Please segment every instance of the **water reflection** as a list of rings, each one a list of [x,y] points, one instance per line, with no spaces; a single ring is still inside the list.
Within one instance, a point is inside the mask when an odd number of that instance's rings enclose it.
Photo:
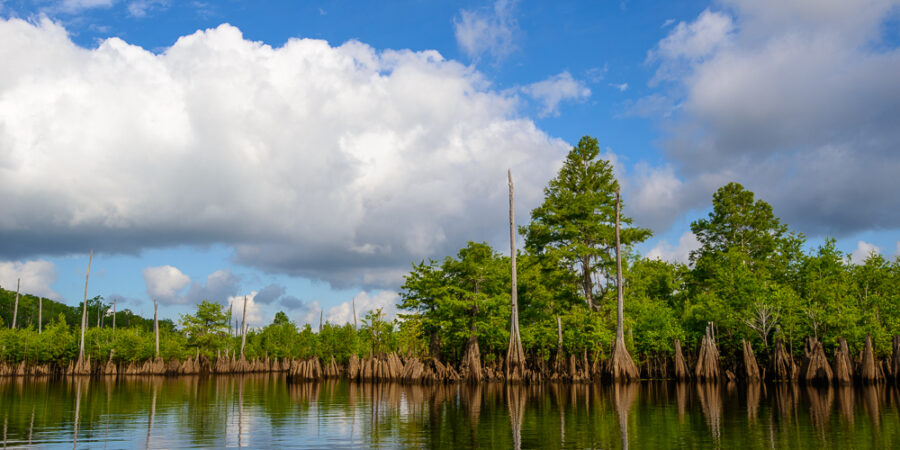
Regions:
[[[757,384],[739,385],[675,383],[505,385],[501,384],[416,386],[395,384],[350,383],[340,380],[291,384],[278,374],[217,377],[87,379],[39,380],[0,379],[0,416],[5,447],[41,445],[81,448],[237,447],[389,447],[610,448],[711,447],[894,447],[900,446],[900,393],[892,386],[810,388],[789,384]]]

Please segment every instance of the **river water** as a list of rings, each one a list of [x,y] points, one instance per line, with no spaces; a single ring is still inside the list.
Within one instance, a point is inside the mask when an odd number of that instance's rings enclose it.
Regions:
[[[217,448],[226,447],[363,448],[430,447],[453,448],[710,448],[900,448],[900,390],[886,386],[817,389],[793,385],[705,385],[647,382],[625,385],[603,384],[515,386],[492,384],[475,387],[462,385],[412,386],[388,383],[350,383],[344,380],[313,383],[288,383],[282,374],[240,376],[103,379],[0,379],[0,421],[3,447],[27,446],[66,448]]]

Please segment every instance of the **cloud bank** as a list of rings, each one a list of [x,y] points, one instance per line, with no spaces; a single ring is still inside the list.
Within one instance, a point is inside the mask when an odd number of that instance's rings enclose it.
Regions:
[[[728,181],[738,181],[770,203],[786,222],[810,235],[844,236],[867,229],[895,229],[900,227],[900,198],[894,194],[900,187],[900,154],[897,150],[900,132],[900,49],[885,24],[898,20],[898,0],[874,0],[862,2],[824,1],[727,0],[700,14],[694,21],[678,23],[649,53],[647,60],[657,70],[650,84],[660,90],[634,103],[631,113],[656,117],[665,134],[662,143],[681,183],[672,183],[672,193],[682,205],[655,219],[659,224],[670,224],[678,215],[691,208],[706,207],[715,188]]]
[[[0,19],[0,149],[0,194],[5,200],[0,220],[0,257],[12,259],[83,252],[90,247],[107,252],[131,252],[174,245],[224,243],[234,248],[234,262],[273,272],[326,280],[336,286],[386,286],[398,283],[412,261],[452,252],[470,239],[502,241],[506,220],[506,168],[511,168],[517,181],[519,209],[523,217],[542,197],[541,189],[554,174],[569,146],[537,129],[532,121],[517,117],[515,94],[494,91],[476,70],[445,58],[435,51],[377,50],[355,40],[335,47],[321,40],[292,39],[278,48],[246,40],[238,29],[228,24],[182,37],[159,54],[111,37],[90,50],[74,45],[62,26],[46,19],[33,22]],[[201,287],[190,286],[186,295],[202,295]],[[158,286],[167,295],[180,284]]]

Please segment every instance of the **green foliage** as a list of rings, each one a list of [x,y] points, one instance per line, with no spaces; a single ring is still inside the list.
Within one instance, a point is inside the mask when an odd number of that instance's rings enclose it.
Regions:
[[[198,306],[196,314],[185,314],[180,317],[184,333],[187,335],[188,345],[200,349],[201,353],[212,356],[218,351],[225,348],[229,334],[230,312],[226,312],[224,307],[220,304],[203,300]]]
[[[579,267],[583,292],[589,305],[593,304],[594,274],[599,271],[604,278],[610,279],[615,272],[615,237],[616,193],[619,188],[610,161],[599,159],[599,146],[596,139],[585,135],[569,153],[557,176],[549,182],[542,205],[532,211],[532,221],[521,229],[526,239],[526,248],[534,254],[546,256],[551,260],[573,270]],[[632,223],[631,218],[621,215],[621,243],[626,246],[644,241],[652,234],[648,229],[626,226]]]

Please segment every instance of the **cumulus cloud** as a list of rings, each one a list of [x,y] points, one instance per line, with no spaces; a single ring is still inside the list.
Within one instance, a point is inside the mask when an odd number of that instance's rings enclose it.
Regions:
[[[874,0],[866,2],[726,0],[721,11],[706,10],[693,21],[680,23],[649,53],[648,62],[657,66],[653,83],[661,83],[659,92],[634,104],[637,111],[656,116],[665,134],[662,143],[683,181],[696,198],[686,203],[709,198],[714,187],[699,186],[707,179],[738,181],[774,205],[775,213],[807,235],[845,235],[867,229],[892,229],[900,227],[900,199],[892,194],[900,188],[900,156],[895,149],[900,137],[900,52],[895,43],[882,37],[884,23],[896,17],[898,0]]]
[[[147,292],[150,297],[156,299],[163,304],[181,303],[178,298],[181,292],[190,282],[190,278],[178,269],[169,265],[155,267],[147,267],[142,270],[142,274],[145,282]]]
[[[399,296],[396,292],[385,290],[372,293],[365,291],[360,292],[350,301],[345,302],[331,308],[325,313],[326,318],[329,322],[337,324],[354,323],[353,308],[354,302],[355,304],[358,323],[360,326],[366,314],[381,307],[385,316],[385,320],[391,321],[396,317],[397,311],[397,303]]]
[[[871,255],[876,254],[874,255],[881,254],[881,249],[877,246],[873,244],[866,242],[860,239],[857,244],[857,248],[852,252],[851,257],[851,264],[863,264],[867,258]]]
[[[457,42],[460,47],[470,58],[477,59],[487,53],[498,62],[515,50],[515,38],[518,28],[514,13],[517,0],[498,0],[493,3],[492,8],[484,8],[476,10],[460,10],[459,15],[454,21],[454,29]]]
[[[20,292],[37,296],[55,299],[60,299],[60,295],[50,287],[57,281],[57,271],[54,263],[46,260],[32,260],[28,261],[0,261],[0,285],[5,289],[15,291],[18,281]]]
[[[195,304],[205,300],[220,302],[238,293],[240,286],[240,280],[238,276],[232,273],[230,269],[219,270],[208,275],[205,282],[194,281],[175,267],[167,265],[156,267],[148,267],[142,270],[148,295],[152,298],[156,298],[163,305],[182,304]],[[271,287],[267,287],[268,291],[264,295],[271,295]]]
[[[248,328],[255,327],[261,327],[266,325],[272,320],[264,320],[262,309],[255,299],[257,294],[255,291],[248,294],[244,294],[228,297],[227,304],[232,313],[232,324],[236,318],[239,327],[243,317],[245,304],[244,300],[246,297],[246,323]]]
[[[666,240],[659,240],[655,246],[647,253],[646,257],[650,259],[659,259],[664,261],[684,263],[685,264],[689,263],[690,252],[699,249],[701,245],[694,234],[689,231],[682,234],[679,239],[677,245],[673,246]]]
[[[100,251],[135,253],[145,248],[223,243],[234,248],[234,262],[277,273],[323,279],[337,286],[396,286],[410,261],[453,252],[470,239],[502,242],[505,228],[506,169],[511,167],[518,186],[517,197],[523,216],[542,199],[542,188],[559,167],[569,145],[550,137],[518,114],[515,94],[492,91],[480,73],[431,51],[377,50],[355,40],[336,47],[318,39],[291,39],[278,48],[247,40],[230,24],[182,37],[171,47],[157,54],[112,37],[91,50],[75,46],[62,26],[45,19],[35,23],[12,19],[0,21],[0,116],[0,195],[5,199],[0,220],[0,258],[17,259],[39,254],[65,254],[93,246]]]
[[[540,115],[543,117],[550,115],[559,115],[558,106],[561,102],[569,100],[584,100],[590,96],[591,92],[584,82],[574,79],[568,71],[563,72],[546,79],[529,85],[522,88],[523,92],[543,104],[543,109]]]

